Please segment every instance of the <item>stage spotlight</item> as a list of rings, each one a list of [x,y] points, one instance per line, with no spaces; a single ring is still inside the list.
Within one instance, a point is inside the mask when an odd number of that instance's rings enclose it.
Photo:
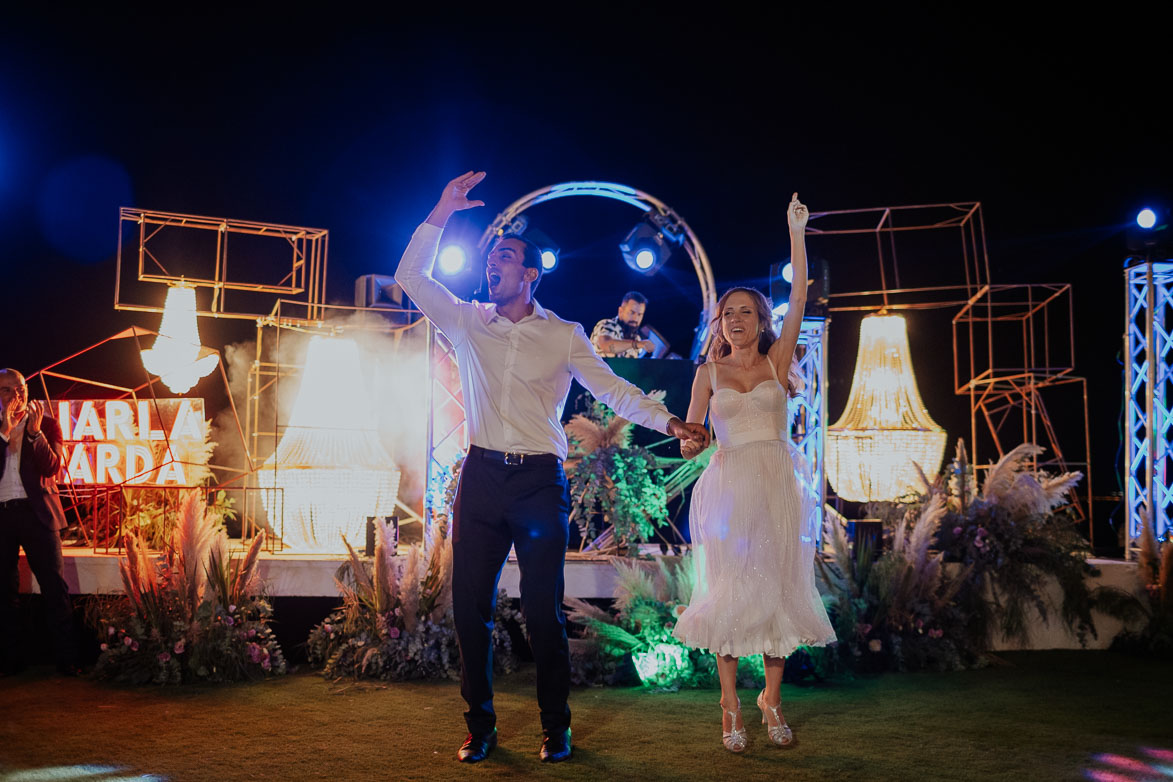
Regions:
[[[790,260],[771,264],[769,271],[769,296],[773,304],[775,317],[780,317],[779,309],[788,305],[792,287],[792,268]]]
[[[803,316],[826,317],[828,300],[830,294],[828,262],[816,256],[809,256],[807,261],[808,275],[806,298]],[[776,318],[783,317],[787,311],[792,288],[793,268],[790,259],[772,264],[769,269],[769,296],[774,306],[773,313]]]
[[[1136,216],[1135,221],[1127,225],[1124,232],[1126,246],[1131,253],[1140,253],[1151,256],[1173,253],[1173,238],[1170,234],[1170,209],[1163,206],[1150,206],[1140,209]]]
[[[672,253],[669,243],[661,229],[645,221],[641,221],[628,234],[619,247],[621,254],[629,267],[648,276],[655,274],[664,264]]]
[[[521,236],[537,245],[542,251],[541,258],[543,271],[548,272],[553,270],[557,267],[560,256],[560,248],[550,237],[536,226],[531,225],[527,217],[523,215],[518,217],[510,226],[505,235],[512,235]]]
[[[467,256],[465,250],[459,245],[452,244],[446,246],[440,251],[438,260],[441,272],[446,275],[451,276],[455,275],[464,270],[467,262]]]

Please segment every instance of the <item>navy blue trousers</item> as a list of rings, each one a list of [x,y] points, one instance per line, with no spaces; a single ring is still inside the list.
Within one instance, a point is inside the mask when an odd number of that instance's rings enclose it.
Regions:
[[[563,612],[564,562],[568,536],[569,493],[562,464],[552,458],[535,464],[509,465],[490,459],[473,445],[460,473],[453,514],[453,601],[454,619],[461,655],[461,693],[468,706],[465,716],[469,732],[479,737],[494,729],[492,637],[499,578],[511,545],[515,550],[521,575],[521,604],[537,674],[537,696],[543,730],[559,731],[569,727],[570,659]]]
[[[75,665],[78,659],[69,590],[64,574],[64,565],[59,531],[46,527],[26,501],[0,508],[0,626],[10,633],[17,623],[19,594],[19,552],[23,547],[30,568],[39,585],[54,643],[55,662],[59,665]],[[14,658],[16,649],[10,648],[0,653],[10,658],[3,663],[7,667],[19,665],[21,661]]]

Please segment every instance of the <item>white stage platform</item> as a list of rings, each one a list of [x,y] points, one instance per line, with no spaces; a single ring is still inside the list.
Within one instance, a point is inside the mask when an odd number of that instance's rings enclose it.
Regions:
[[[321,597],[338,595],[335,578],[346,559],[342,554],[301,554],[283,553],[271,554],[262,552],[259,559],[259,576],[263,580],[268,595],[274,597]],[[122,591],[122,583],[118,569],[118,554],[96,553],[90,548],[67,548],[63,549],[66,579],[73,594],[104,594]],[[615,571],[607,558],[585,559],[574,558],[567,561],[565,572],[567,595],[584,598],[609,598],[613,596]],[[511,557],[505,565],[500,584],[512,598],[519,596],[519,574],[516,561]],[[22,552],[20,564],[20,586],[22,592],[39,593],[39,588],[27,566]]]
[[[318,554],[262,553],[259,562],[259,572],[271,597],[333,597],[339,595],[334,579],[344,561],[340,555]],[[118,570],[118,555],[94,553],[90,548],[65,548],[65,575],[73,594],[103,594],[121,591],[122,585]],[[613,598],[616,572],[608,559],[584,559],[575,557],[567,560],[565,571],[567,595],[582,598]],[[1056,583],[1050,593],[1052,622],[1043,622],[1031,609],[1031,640],[1025,645],[1002,638],[994,638],[993,651],[1025,649],[1079,649],[1078,639],[1068,634],[1058,617],[1062,597]],[[1108,585],[1139,595],[1135,563],[1116,560],[1094,559],[1092,563],[1102,572],[1091,586]],[[1095,617],[1098,638],[1088,638],[1088,649],[1106,649],[1122,627],[1120,621],[1099,613]],[[519,596],[519,574],[516,561],[511,558],[505,565],[500,584],[512,598]],[[22,556],[20,566],[21,592],[40,592]]]

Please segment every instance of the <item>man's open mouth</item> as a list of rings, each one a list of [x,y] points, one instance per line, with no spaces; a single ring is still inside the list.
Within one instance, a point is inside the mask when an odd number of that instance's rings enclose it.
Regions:
[[[495,287],[499,284],[501,280],[501,275],[494,273],[490,273],[488,276],[489,287]]]

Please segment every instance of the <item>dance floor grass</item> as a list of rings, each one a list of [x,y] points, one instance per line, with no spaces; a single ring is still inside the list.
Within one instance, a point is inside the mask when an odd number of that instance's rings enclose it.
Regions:
[[[737,757],[721,749],[716,691],[649,694],[636,689],[585,689],[572,692],[575,751],[572,761],[556,766],[541,765],[536,756],[540,739],[531,668],[499,679],[497,701],[501,744],[484,764],[458,765],[453,755],[464,734],[458,686],[453,682],[396,684],[332,683],[305,671],[272,681],[238,686],[128,689],[36,671],[0,680],[0,782],[48,779],[123,780],[145,774],[168,780],[437,780],[450,779],[685,780],[689,779],[882,780],[975,780],[1148,779],[1173,777],[1173,671],[1169,664],[1100,652],[1032,652],[1006,655],[1006,665],[962,673],[885,675],[832,684],[783,687],[784,711],[798,738],[797,747],[781,751],[768,744],[749,690],[741,694],[750,735],[749,751]],[[119,768],[76,769],[54,777],[49,768],[85,765]]]

